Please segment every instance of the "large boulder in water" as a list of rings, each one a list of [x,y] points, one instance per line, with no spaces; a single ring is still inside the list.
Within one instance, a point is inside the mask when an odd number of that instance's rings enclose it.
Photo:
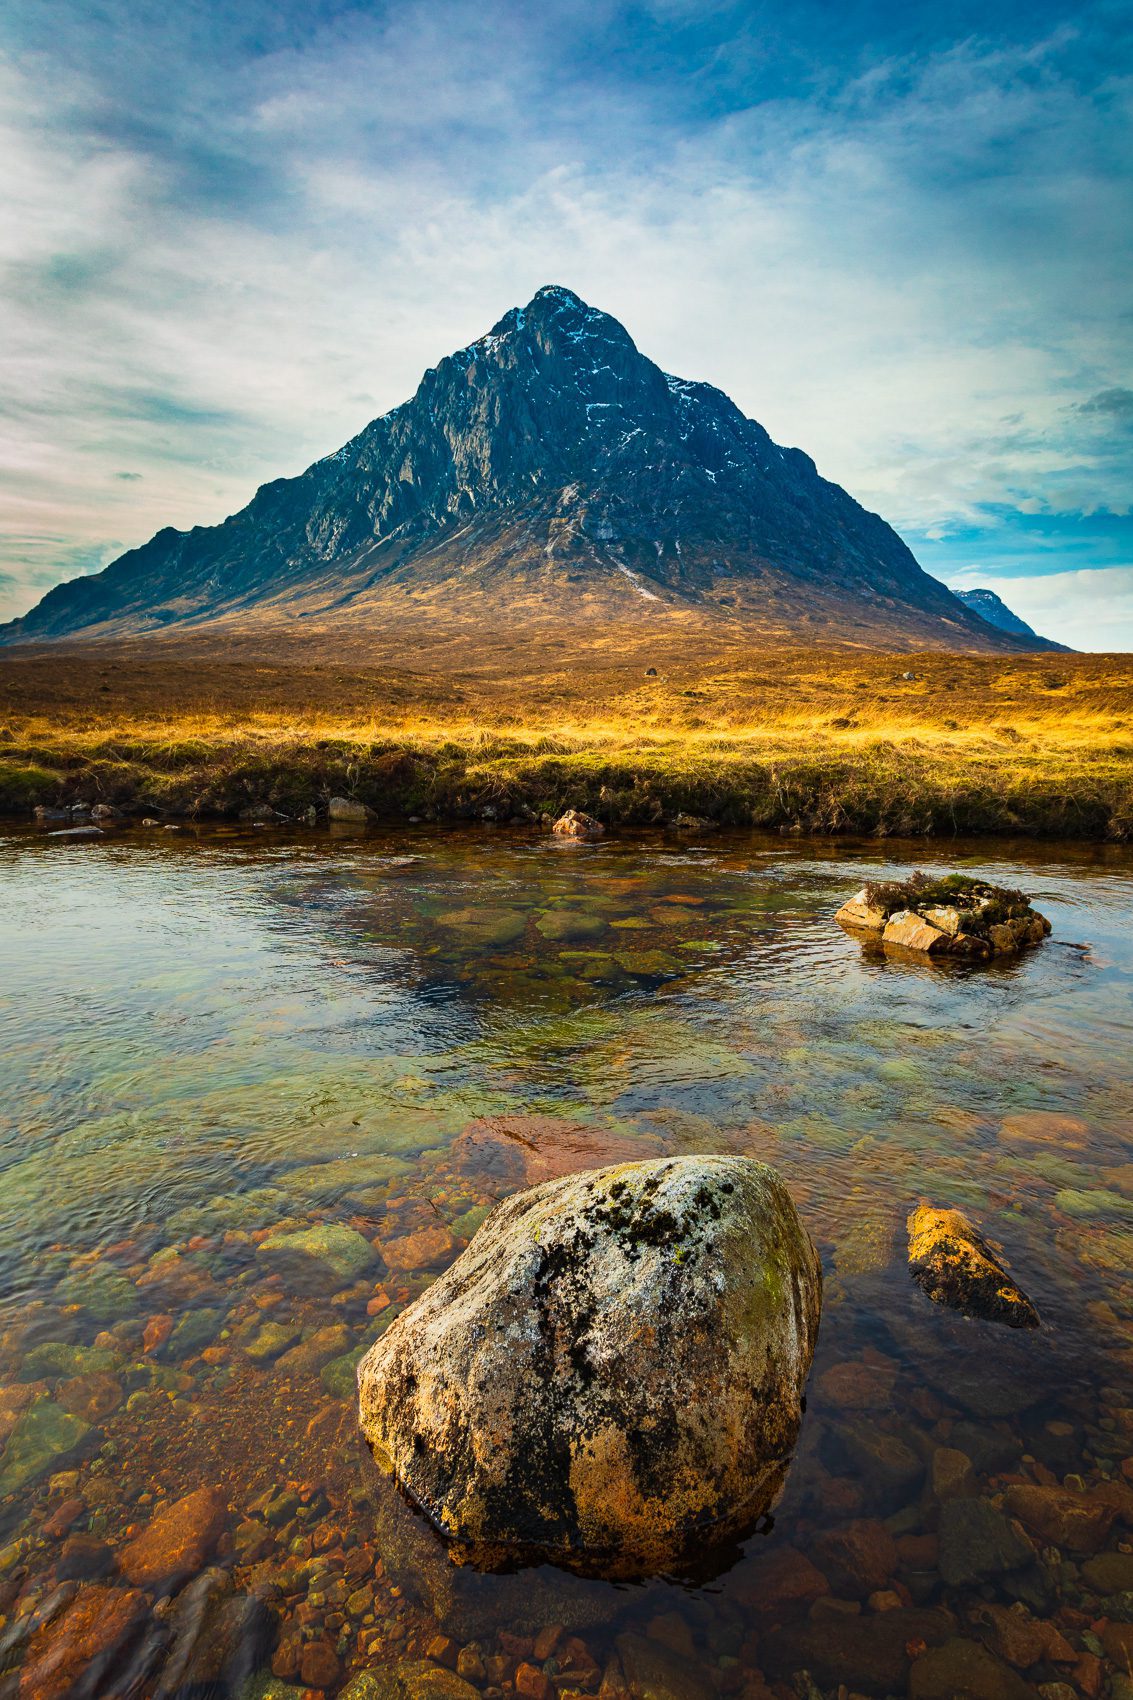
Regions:
[[[822,1280],[817,1255],[783,1182],[773,1170],[747,1157],[707,1156],[620,1164],[545,1182],[498,1204],[460,1258],[385,1334],[358,1365],[361,1425],[376,1459],[468,1559],[481,1564],[548,1559],[578,1570],[627,1576],[676,1565],[690,1552],[746,1532],[775,1500],[800,1428],[802,1395],[818,1330]]]

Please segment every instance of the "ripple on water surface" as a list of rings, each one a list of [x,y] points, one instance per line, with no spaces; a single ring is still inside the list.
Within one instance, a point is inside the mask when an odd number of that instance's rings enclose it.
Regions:
[[[574,850],[529,839],[425,832],[271,842],[232,832],[65,847],[15,832],[0,843],[1,1104],[0,1605],[3,1660],[22,1696],[65,1694],[79,1675],[105,1693],[336,1694],[356,1669],[432,1654],[484,1691],[630,1690],[749,1696],[804,1669],[823,1693],[1019,1693],[1053,1681],[1087,1694],[1129,1667],[1133,1508],[1133,858],[1120,850],[959,846],[952,861],[1030,893],[1055,924],[1052,943],[1007,966],[931,968],[872,955],[831,924],[832,911],[863,878],[941,861],[941,851],[712,836],[699,846],[643,837]],[[499,1195],[569,1164],[723,1148],[772,1160],[787,1178],[823,1257],[827,1294],[802,1443],[774,1524],[702,1579],[575,1587],[548,1570],[511,1577],[455,1576],[428,1532],[378,1479],[355,1434],[353,1372],[359,1354],[465,1245]],[[1026,1340],[931,1308],[904,1268],[904,1218],[919,1199],[967,1208],[1005,1253],[1046,1324]],[[354,1237],[285,1276],[270,1239],[330,1224]],[[1070,1528],[1065,1479],[1091,1493],[1093,1553]],[[1028,1483],[1053,1496],[1023,1517]]]

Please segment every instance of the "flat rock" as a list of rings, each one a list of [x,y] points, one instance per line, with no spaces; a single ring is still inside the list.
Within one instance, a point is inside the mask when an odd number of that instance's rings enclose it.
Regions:
[[[264,1263],[281,1274],[286,1282],[302,1290],[318,1287],[333,1290],[354,1281],[374,1264],[376,1255],[368,1241],[355,1230],[339,1224],[321,1224],[307,1229],[284,1230],[270,1236],[260,1243],[257,1254]]]
[[[644,1700],[716,1700],[716,1690],[698,1664],[655,1638],[627,1632],[617,1638],[617,1651],[632,1694]]]
[[[124,1648],[142,1628],[149,1607],[145,1595],[138,1590],[88,1583],[61,1611],[33,1633],[19,1677],[18,1700],[71,1700],[76,1694],[90,1696],[109,1691],[101,1687],[102,1678],[114,1676]]]
[[[882,942],[888,946],[893,946],[925,954],[945,954],[951,950],[953,941],[951,935],[922,917],[914,911],[902,911],[888,918],[882,933]]]
[[[200,1488],[169,1505],[155,1516],[144,1530],[124,1547],[119,1554],[119,1565],[124,1575],[137,1586],[150,1588],[156,1593],[170,1592],[201,1569],[210,1555],[227,1521],[227,1505],[223,1494],[216,1488]]]
[[[864,888],[856,896],[847,901],[836,913],[835,920],[847,931],[864,931],[879,934],[883,931],[886,923],[885,911],[870,904]]]
[[[941,1506],[939,1526],[939,1566],[941,1577],[949,1587],[968,1587],[1029,1566],[1035,1558],[1033,1547],[1007,1517],[987,1500],[974,1497],[950,1499]]]
[[[544,1114],[507,1114],[479,1118],[467,1124],[452,1147],[450,1162],[454,1171],[502,1190],[517,1190],[580,1171],[619,1162],[638,1161],[662,1154],[661,1140],[647,1135],[635,1137],[594,1125],[571,1121],[564,1117]]]
[[[1097,1496],[1059,1487],[1018,1482],[1008,1487],[1004,1496],[1005,1509],[1042,1540],[1075,1554],[1094,1554],[1104,1545],[1116,1515],[1116,1508]]]
[[[910,1270],[914,1280],[931,1300],[971,1317],[1003,1323],[1014,1328],[1038,1328],[1040,1319],[1032,1302],[1013,1281],[974,1226],[959,1211],[935,1209],[924,1204],[911,1212],[907,1220]]]
[[[1035,1690],[1024,1679],[979,1642],[954,1637],[939,1647],[931,1648],[914,1661],[910,1670],[908,1690],[909,1700],[956,1700],[959,1695],[965,1700],[1036,1700]]]
[[[779,1176],[750,1158],[716,1156],[623,1164],[547,1182],[498,1205],[448,1272],[392,1324],[359,1365],[360,1421],[376,1460],[468,1556],[491,1562],[522,1555],[625,1576],[668,1566],[696,1547],[746,1531],[777,1497],[797,1436],[822,1296],[818,1257]]]
[[[91,1426],[83,1417],[67,1411],[50,1399],[39,1399],[16,1418],[0,1466],[0,1497],[20,1491],[52,1469],[57,1469],[63,1461],[80,1449],[92,1434]]]
[[[904,1693],[912,1662],[908,1648],[922,1642],[929,1647],[943,1643],[953,1632],[949,1614],[927,1609],[900,1608],[867,1616],[828,1612],[802,1623],[778,1630],[759,1642],[760,1665],[771,1678],[788,1680],[797,1672],[806,1670],[822,1689],[835,1688],[842,1683],[852,1690],[882,1697]]]

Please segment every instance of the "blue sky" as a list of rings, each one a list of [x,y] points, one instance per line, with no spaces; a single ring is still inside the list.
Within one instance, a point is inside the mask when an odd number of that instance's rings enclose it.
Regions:
[[[96,569],[164,524],[212,523],[243,505],[260,481],[301,469],[412,392],[422,371],[551,281],[616,314],[665,369],[710,381],[900,529],[929,570],[957,585],[990,584],[1038,628],[1083,648],[1133,648],[1133,144],[1133,48],[1127,5],[780,4],[547,0],[542,7],[464,0],[383,6],[336,3],[200,5],[194,0],[10,0],[0,23],[1,260],[0,616],[22,611],[56,580]]]

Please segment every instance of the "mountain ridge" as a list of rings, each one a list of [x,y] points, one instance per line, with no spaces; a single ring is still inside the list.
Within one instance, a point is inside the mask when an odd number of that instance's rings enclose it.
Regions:
[[[1051,651],[1063,653],[1073,653],[1070,647],[1042,637],[1025,621],[1008,606],[997,593],[987,588],[958,589],[954,593],[967,607],[996,628],[1017,636],[1034,639]]]
[[[255,620],[328,629],[403,618],[494,623],[656,618],[742,625],[765,643],[809,636],[869,647],[1040,649],[1042,640],[995,628],[924,571],[891,527],[821,475],[803,450],[781,447],[718,388],[665,373],[639,351],[623,325],[560,285],[547,285],[524,307],[511,307],[485,335],[426,370],[415,393],[297,476],[264,483],[245,507],[216,526],[163,530],[98,573],[57,586],[26,616],[0,628],[0,642],[115,635]]]

